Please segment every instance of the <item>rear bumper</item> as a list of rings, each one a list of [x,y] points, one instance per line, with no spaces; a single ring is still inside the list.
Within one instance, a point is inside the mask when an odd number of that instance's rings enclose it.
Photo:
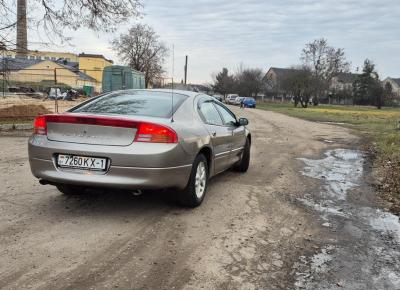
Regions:
[[[180,144],[134,143],[128,146],[109,146],[71,143],[51,141],[45,136],[33,135],[30,139],[28,145],[29,159],[32,174],[36,177],[47,181],[53,183],[80,185],[91,187],[106,187],[126,189],[154,189],[175,187],[181,189],[186,186],[189,178],[194,157],[186,153]],[[105,172],[93,171],[77,169],[71,169],[59,168],[56,164],[56,159],[59,154],[66,154],[104,158],[109,159],[109,166]]]
[[[110,166],[107,172],[102,172],[74,169],[66,169],[57,167],[54,160],[47,160],[32,158],[30,160],[31,170],[34,176],[52,183],[79,185],[91,187],[104,187],[126,189],[157,189],[174,187],[180,189],[185,188],[189,179],[192,165],[188,165],[175,167],[157,168],[148,168],[128,167]]]

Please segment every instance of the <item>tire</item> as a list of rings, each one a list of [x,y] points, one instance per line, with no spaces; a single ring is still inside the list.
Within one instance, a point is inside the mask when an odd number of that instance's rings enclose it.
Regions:
[[[194,161],[193,164],[189,180],[186,188],[178,193],[178,201],[180,205],[193,208],[200,205],[204,199],[206,193],[208,182],[208,178],[209,176],[207,160],[203,154],[199,154]],[[200,178],[203,178],[201,182]]]
[[[241,160],[234,166],[234,170],[240,172],[247,172],[248,168],[249,168],[250,158],[250,148],[251,146],[249,138],[246,138],[246,142],[242,155]]]
[[[71,185],[58,185],[56,186],[59,191],[65,195],[70,195],[70,196],[74,195],[78,195],[84,193],[85,189],[83,187]]]

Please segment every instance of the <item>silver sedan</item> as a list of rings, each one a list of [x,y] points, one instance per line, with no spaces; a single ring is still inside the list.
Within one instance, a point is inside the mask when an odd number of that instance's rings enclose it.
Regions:
[[[90,99],[62,114],[45,115],[35,118],[33,135],[29,139],[29,159],[32,173],[43,184],[55,185],[64,194],[76,194],[92,187],[120,188],[135,191],[147,189],[175,188],[182,205],[193,207],[200,205],[204,198],[209,178],[230,168],[244,173],[249,168],[251,135],[246,127],[248,120],[244,118],[239,119],[224,105],[212,97],[199,93],[184,91],[158,90],[126,90],[106,94]]]

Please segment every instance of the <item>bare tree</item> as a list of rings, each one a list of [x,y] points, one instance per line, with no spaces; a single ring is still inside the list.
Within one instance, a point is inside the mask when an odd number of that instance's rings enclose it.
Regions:
[[[215,91],[224,95],[224,96],[229,93],[237,93],[241,96],[252,97],[256,97],[258,93],[262,91],[264,85],[263,80],[263,73],[261,69],[255,68],[245,68],[242,63],[237,67],[235,75],[229,75],[228,70],[229,69],[223,68],[221,72],[214,76],[214,83],[213,87]]]
[[[383,102],[387,105],[393,106],[394,104],[394,99],[395,95],[393,91],[393,87],[390,82],[386,82],[383,87]]]
[[[281,82],[281,89],[293,97],[295,108],[299,104],[306,109],[319,84],[317,79],[307,67],[299,67],[291,69],[291,73],[286,76]]]
[[[320,89],[317,95],[319,97],[321,93],[328,89],[329,85],[331,82],[332,78],[336,76],[340,73],[349,72],[350,63],[346,60],[345,56],[344,49],[340,48],[336,48],[329,46],[327,40],[323,38],[321,38],[307,44],[306,45],[302,52],[301,59],[304,66],[308,67],[314,76],[320,83]]]
[[[131,27],[127,33],[122,34],[111,42],[113,49],[117,51],[122,61],[123,61],[132,68],[142,72],[145,74],[146,87],[155,79],[161,76],[164,71],[162,66],[168,53],[168,50],[164,44],[159,39],[159,37],[156,33],[150,26],[142,24],[137,24]]]
[[[354,103],[360,105],[375,105],[378,109],[382,109],[384,98],[384,88],[380,80],[379,81],[379,76],[376,70],[375,65],[371,60],[367,59],[364,62],[363,70],[361,74],[356,78],[353,84]]]
[[[219,93],[226,97],[226,94],[234,92],[234,88],[235,82],[234,78],[231,74],[230,76],[227,68],[223,68],[222,71],[217,74],[217,75],[213,76],[214,82],[213,86],[214,91]]]
[[[125,22],[133,17],[140,17],[141,0],[60,0],[51,0],[29,1],[27,6],[26,0],[18,0],[17,8],[14,4],[14,0],[0,0],[0,41],[4,43],[8,47],[17,45],[12,35],[18,22],[16,9],[26,6],[28,11],[36,10],[35,15],[40,15],[36,18],[28,17],[30,29],[44,30],[49,40],[56,39],[63,41],[70,39],[65,34],[65,27],[74,30],[85,27],[97,31],[104,31],[106,32],[115,31],[118,24]]]
[[[237,89],[238,93],[242,96],[251,97],[256,97],[258,93],[262,90],[263,84],[263,73],[261,69],[256,68],[254,69],[241,69],[239,73],[235,76],[237,84]]]

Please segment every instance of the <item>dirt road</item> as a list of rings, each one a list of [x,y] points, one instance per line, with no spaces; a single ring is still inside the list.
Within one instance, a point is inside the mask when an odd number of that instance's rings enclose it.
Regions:
[[[111,289],[360,289],[400,289],[400,228],[398,218],[381,209],[373,191],[365,181],[369,178],[368,165],[362,152],[356,150],[363,141],[344,128],[330,125],[313,123],[262,110],[241,110],[234,108],[238,115],[248,117],[253,135],[251,166],[248,173],[244,175],[233,172],[222,173],[211,181],[206,199],[201,207],[192,210],[179,208],[169,201],[165,192],[150,192],[140,196],[118,192],[95,192],[79,197],[64,197],[54,187],[41,185],[30,175],[25,137],[1,137],[0,173],[0,289]]]

